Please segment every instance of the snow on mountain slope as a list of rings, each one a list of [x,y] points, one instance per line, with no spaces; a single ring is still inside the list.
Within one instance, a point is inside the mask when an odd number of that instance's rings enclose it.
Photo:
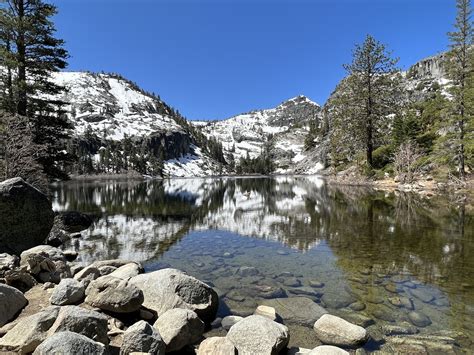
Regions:
[[[65,92],[58,98],[69,104],[65,108],[70,114],[70,118],[74,124],[74,132],[79,135],[83,134],[89,126],[98,136],[114,140],[120,140],[126,136],[146,136],[157,131],[169,131],[182,130],[172,117],[170,109],[162,101],[143,92],[137,87],[125,79],[108,74],[96,74],[85,72],[62,72],[54,74],[53,81],[66,88]]]
[[[266,142],[271,141],[271,151],[275,158],[278,173],[290,172],[292,164],[303,159],[304,138],[307,132],[309,121],[320,116],[321,107],[302,95],[284,102],[275,108],[255,111],[235,116],[231,118],[219,121],[192,121],[196,126],[201,128],[208,137],[215,137],[221,142],[227,154],[232,154],[236,161],[247,156],[254,158],[260,155]]]

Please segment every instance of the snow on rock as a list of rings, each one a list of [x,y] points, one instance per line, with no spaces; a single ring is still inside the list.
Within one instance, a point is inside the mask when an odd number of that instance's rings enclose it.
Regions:
[[[100,137],[116,140],[120,140],[127,136],[146,136],[157,131],[179,130],[181,128],[171,116],[169,108],[160,100],[142,91],[132,83],[120,77],[109,74],[98,74],[86,72],[62,72],[53,74],[53,81],[67,89],[57,98],[69,104],[64,107],[69,113],[69,117],[74,125],[74,130],[77,135],[82,135],[89,128]]]
[[[319,117],[321,110],[320,106],[304,96],[300,95],[284,102],[275,108],[255,111],[235,116],[228,119],[217,121],[193,121],[194,125],[201,128],[208,137],[215,137],[221,142],[227,154],[232,154],[236,163],[242,157],[248,156],[254,158],[260,155],[266,142],[270,141],[272,146],[271,150],[274,155],[278,173],[292,172],[291,164],[302,159],[304,138],[307,132],[309,121]]]

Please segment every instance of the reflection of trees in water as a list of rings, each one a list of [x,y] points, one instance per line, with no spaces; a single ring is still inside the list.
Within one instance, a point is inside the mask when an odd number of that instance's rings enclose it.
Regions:
[[[471,283],[474,266],[474,234],[472,216],[466,217],[462,207],[458,210],[447,204],[447,200],[439,197],[428,200],[412,194],[396,193],[375,193],[353,188],[337,187],[327,197],[325,206],[333,210],[328,226],[328,243],[338,259],[337,263],[349,276],[361,276],[360,271],[368,268],[374,274],[397,274],[406,271],[414,275],[415,279],[431,284],[439,286],[450,295],[453,314],[462,310],[465,304],[474,304],[474,293],[471,288],[466,288],[465,282]],[[451,320],[459,326],[463,322],[462,317],[456,316]]]
[[[317,186],[309,179],[301,177],[282,179],[258,178],[188,180],[193,186],[192,192],[186,192],[187,181],[181,181],[182,186],[175,194],[166,181],[136,181],[95,183],[75,182],[56,189],[58,205],[68,205],[68,209],[96,213],[103,217],[121,214],[128,218],[141,217],[153,220],[158,227],[175,223],[180,225],[165,238],[146,236],[134,242],[133,248],[154,248],[156,255],[161,255],[190,231],[193,227],[201,224],[211,216],[226,212],[223,206],[228,199],[236,200],[239,194],[248,194],[250,199],[259,199],[263,204],[257,204],[259,211],[239,209],[238,202],[231,214],[238,222],[247,212],[255,223],[272,223],[264,229],[286,245],[306,250],[325,238],[339,259],[340,267],[349,272],[355,272],[364,268],[378,268],[382,272],[408,270],[427,282],[463,283],[466,279],[466,272],[473,269],[473,230],[472,216],[466,216],[464,210],[450,207],[441,198],[425,199],[413,194],[396,193],[385,193],[352,186]],[[287,208],[281,208],[281,201],[292,201],[298,198],[302,200]],[[104,246],[112,250],[119,243],[111,238]],[[305,191],[303,195],[297,196],[294,188]]]

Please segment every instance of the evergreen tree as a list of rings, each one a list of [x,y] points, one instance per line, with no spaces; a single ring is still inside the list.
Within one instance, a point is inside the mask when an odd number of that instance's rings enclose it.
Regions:
[[[451,49],[447,61],[448,75],[453,84],[449,90],[452,96],[450,117],[448,123],[454,131],[454,135],[448,134],[448,139],[456,148],[456,158],[458,165],[459,175],[461,179],[465,179],[465,166],[466,154],[465,149],[466,143],[470,142],[473,138],[472,134],[474,89],[473,82],[473,55],[472,51],[473,39],[473,31],[471,19],[472,10],[470,0],[457,0],[457,15],[455,25],[455,31],[448,33]]]
[[[388,116],[394,112],[395,104],[399,98],[400,90],[398,71],[396,65],[399,59],[394,59],[386,50],[385,46],[368,34],[363,45],[356,45],[353,55],[353,62],[344,66],[349,76],[339,85],[338,94],[333,97],[331,105],[333,109],[330,113],[333,117],[335,131],[332,138],[333,154],[338,161],[338,154],[349,159],[353,158],[356,153],[361,150],[365,151],[367,165],[371,168],[373,164],[373,159],[372,155],[377,146],[382,144],[389,127]]]
[[[1,77],[0,88],[2,98],[0,102],[1,108],[12,114],[30,118],[33,126],[34,143],[45,147],[42,155],[35,154],[37,162],[41,164],[45,173],[51,178],[66,178],[63,164],[68,161],[70,157],[64,153],[66,140],[69,136],[68,131],[71,127],[61,107],[62,102],[46,99],[50,95],[55,95],[61,92],[62,88],[50,81],[51,74],[66,67],[67,52],[63,47],[63,41],[54,37],[55,31],[51,18],[56,12],[55,6],[47,4],[40,0],[0,0],[0,65],[5,68]]]

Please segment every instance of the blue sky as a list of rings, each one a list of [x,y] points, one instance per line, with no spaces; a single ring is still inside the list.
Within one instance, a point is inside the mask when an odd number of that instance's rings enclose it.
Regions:
[[[400,66],[404,69],[423,58],[447,49],[446,31],[451,30],[455,15],[455,0],[51,0],[58,8],[59,13],[55,20],[59,38],[63,38],[71,55],[68,70],[83,70],[116,72],[136,82],[146,90],[155,92],[190,119],[210,119],[225,118],[254,109],[274,107],[286,99],[303,94],[322,105],[345,73],[341,64],[350,62],[352,48],[370,33],[389,47],[400,60]]]

